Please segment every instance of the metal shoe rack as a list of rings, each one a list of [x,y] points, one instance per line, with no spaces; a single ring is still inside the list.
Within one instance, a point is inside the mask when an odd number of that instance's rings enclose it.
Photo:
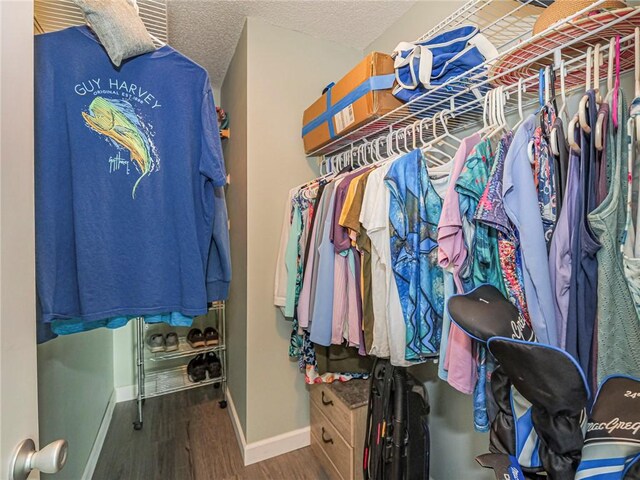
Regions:
[[[215,302],[209,305],[209,311],[207,315],[194,320],[193,326],[204,330],[204,326],[213,326],[219,331],[219,345],[197,348],[193,348],[187,343],[186,335],[179,335],[179,345],[176,351],[151,353],[146,346],[146,339],[150,331],[159,328],[168,328],[146,324],[142,318],[136,319],[135,335],[137,379],[137,418],[133,424],[135,430],[140,430],[143,425],[143,408],[145,399],[200,387],[209,387],[221,390],[222,398],[219,402],[220,408],[227,408],[227,378],[225,302]],[[208,378],[199,382],[191,382],[187,373],[187,364],[194,356],[214,351],[221,362],[221,376],[213,379]],[[174,327],[179,329],[188,331],[190,327]]]

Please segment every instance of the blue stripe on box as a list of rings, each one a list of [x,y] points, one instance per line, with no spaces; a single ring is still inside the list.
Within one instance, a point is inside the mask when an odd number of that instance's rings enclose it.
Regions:
[[[392,88],[395,78],[394,74],[383,75],[370,77],[353,90],[334,105],[331,105],[331,87],[327,91],[327,110],[312,120],[303,127],[302,132],[303,137],[318,127],[325,122],[328,123],[330,138],[334,138],[335,136],[332,119],[336,114],[368,93],[372,91],[389,89]]]

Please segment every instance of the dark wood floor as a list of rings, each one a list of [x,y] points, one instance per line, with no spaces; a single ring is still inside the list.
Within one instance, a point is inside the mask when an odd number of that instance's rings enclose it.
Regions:
[[[263,479],[286,480],[328,480],[320,464],[308,447],[246,467],[243,466],[241,454],[228,412],[219,408],[217,400],[219,393],[211,388],[204,387],[147,400],[144,407],[144,428],[140,431],[134,431],[132,425],[136,412],[135,401],[117,404],[94,475],[92,480],[258,480]]]

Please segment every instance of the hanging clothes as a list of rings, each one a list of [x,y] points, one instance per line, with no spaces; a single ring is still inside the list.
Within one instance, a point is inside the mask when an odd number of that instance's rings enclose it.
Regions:
[[[616,371],[635,376],[640,378],[640,256],[634,248],[635,241],[638,237],[638,221],[634,222],[632,216],[634,208],[638,211],[637,195],[638,175],[640,171],[639,157],[637,152],[638,144],[635,135],[636,123],[640,114],[640,98],[635,98],[630,108],[630,116],[634,118],[628,133],[632,140],[628,144],[627,160],[628,158],[627,174],[625,224],[625,229],[622,235],[621,249],[623,256],[624,276],[633,300],[637,315],[617,318],[618,322],[614,324],[614,318],[610,319],[610,323],[599,324],[598,341],[607,343],[613,340],[605,333],[605,329],[615,329],[615,338],[620,342],[616,344],[616,352],[606,352],[603,346],[599,345],[599,350],[605,357],[597,360],[604,362],[611,359],[610,355],[619,355],[615,364]],[[618,133],[624,129],[624,116],[621,116],[618,125]],[[616,144],[617,148],[624,152],[624,146]],[[622,142],[626,141],[626,136],[616,140]],[[624,104],[621,98],[622,109]]]
[[[569,164],[569,149],[564,131],[564,125],[560,117],[556,117],[552,126],[552,131],[555,131],[559,155],[554,155],[556,187],[556,218],[559,219],[564,202],[564,198],[566,189]]]
[[[551,241],[557,218],[556,213],[557,197],[556,193],[557,181],[555,167],[555,160],[551,152],[549,144],[549,133],[555,120],[555,111],[553,105],[547,104],[542,109],[539,115],[540,119],[540,125],[534,130],[533,139],[533,156],[534,160],[533,167],[534,169],[533,176],[538,196],[538,202],[542,219],[546,244],[549,245]]]
[[[569,164],[564,201],[552,239],[549,255],[549,268],[551,285],[553,292],[554,307],[556,315],[556,331],[560,349],[566,349],[566,334],[569,306],[572,266],[572,250],[574,231],[572,227],[575,223],[576,208],[579,192],[579,171],[580,156],[572,149],[569,156]],[[578,131],[573,141],[578,141]]]
[[[527,149],[535,128],[536,116],[532,115],[525,119],[515,134],[505,160],[503,187],[504,206],[508,216],[517,231],[522,259],[525,294],[533,328],[537,338],[540,342],[558,346],[557,333],[548,265],[548,258],[543,226],[538,203],[538,197],[531,172]]]
[[[322,230],[318,234],[320,238],[317,250],[317,274],[315,295],[310,298],[311,321],[311,334],[313,342],[322,345],[327,346],[331,345],[332,333],[333,303],[333,292],[335,263],[334,259],[335,255],[334,248],[330,241],[330,234],[333,208],[335,203],[335,189],[341,180],[341,178],[327,185],[324,191],[325,205],[322,216],[319,220],[318,226],[322,225]]]
[[[231,274],[230,251],[226,205],[222,187],[227,183],[212,91],[206,71],[169,46],[132,58],[116,69],[89,28],[83,26],[35,36],[35,123],[35,160],[36,278],[41,322],[64,334],[102,326],[119,326],[137,315],[187,325],[193,317],[207,313],[207,302],[227,299]]]
[[[298,190],[297,187],[289,191],[285,205],[277,260],[276,265],[276,271],[274,281],[274,305],[280,307],[283,311],[286,304],[287,292],[287,268],[285,263],[285,259],[287,251],[287,243],[290,233],[292,222],[292,203],[293,197]]]
[[[463,139],[454,157],[447,191],[443,203],[442,211],[438,228],[438,259],[441,267],[451,272],[457,292],[463,292],[464,290],[460,276],[460,271],[467,257],[462,220],[459,203],[459,195],[455,188],[456,182],[467,158],[480,140],[480,135],[476,133]],[[472,393],[477,380],[477,368],[472,340],[454,324],[451,324],[447,338],[446,348],[444,357],[441,361],[443,368],[447,373],[447,382],[459,391],[466,394]],[[445,296],[445,303],[451,297]]]
[[[575,222],[573,226],[574,234],[572,241],[572,271],[567,322],[566,350],[573,356],[583,369],[588,378],[591,377],[593,335],[597,304],[597,278],[598,270],[596,254],[601,247],[588,221],[588,214],[595,210],[596,198],[596,186],[598,182],[598,172],[596,165],[595,135],[588,133],[581,129],[580,186],[576,210]],[[594,90],[589,90],[586,95],[590,98],[587,110],[588,125],[595,131],[596,116],[598,109]]]
[[[421,360],[438,352],[440,343],[443,309],[443,278],[441,269],[437,265],[437,228],[441,211],[441,200],[430,181],[424,159],[420,150],[416,150],[394,161],[385,177],[385,181],[391,193],[389,216],[392,266],[402,306],[406,328],[406,339],[407,347],[405,358],[409,361]]]
[[[521,255],[518,246],[517,234],[507,215],[504,207],[503,188],[504,163],[513,138],[513,133],[509,132],[501,138],[487,186],[480,200],[475,216],[476,220],[494,228],[497,232],[498,254],[500,268],[506,294],[512,303],[517,307],[520,314],[526,323],[531,327],[531,321],[526,302],[524,291],[524,284]]]
[[[598,263],[597,342],[597,374],[595,383],[599,385],[607,376],[617,373],[640,376],[640,324],[633,299],[626,280],[620,243],[626,222],[626,201],[628,185],[626,164],[629,154],[624,144],[627,139],[627,108],[623,92],[620,90],[618,109],[614,114],[618,115],[618,128],[614,128],[612,116],[608,120],[606,150],[607,158],[612,173],[608,188],[608,194],[598,208],[589,214],[588,219],[602,246],[597,255]]]
[[[370,239],[360,221],[360,216],[362,211],[364,200],[364,195],[368,178],[373,171],[371,168],[354,180],[347,195],[352,194],[352,199],[347,210],[343,210],[343,215],[340,220],[341,225],[351,230],[355,239],[355,245],[361,256],[361,268],[360,272],[362,280],[362,320],[365,346],[366,352],[371,352],[373,341],[373,329],[375,318],[373,307],[372,288],[371,243]]]
[[[371,240],[372,246],[372,282],[374,314],[375,321],[373,335],[372,354],[382,357],[388,356],[393,366],[408,366],[412,363],[406,360],[406,327],[399,293],[396,285],[391,258],[390,229],[389,221],[390,201],[390,192],[385,183],[385,177],[393,163],[386,163],[370,174],[365,192],[360,220]]]

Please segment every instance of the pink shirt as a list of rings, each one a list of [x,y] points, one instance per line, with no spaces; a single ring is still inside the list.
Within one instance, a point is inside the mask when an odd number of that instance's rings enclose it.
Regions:
[[[456,287],[458,292],[463,292],[462,283],[459,276],[460,269],[466,259],[467,253],[464,240],[463,225],[459,207],[459,196],[455,189],[456,182],[463,168],[465,161],[474,148],[480,141],[480,135],[477,133],[462,140],[459,148],[454,157],[448,189],[444,199],[442,211],[438,227],[438,260],[441,267],[452,271]],[[472,394],[477,378],[477,369],[472,340],[452,322],[450,330],[444,361],[445,368],[448,372],[448,383],[462,393]]]

